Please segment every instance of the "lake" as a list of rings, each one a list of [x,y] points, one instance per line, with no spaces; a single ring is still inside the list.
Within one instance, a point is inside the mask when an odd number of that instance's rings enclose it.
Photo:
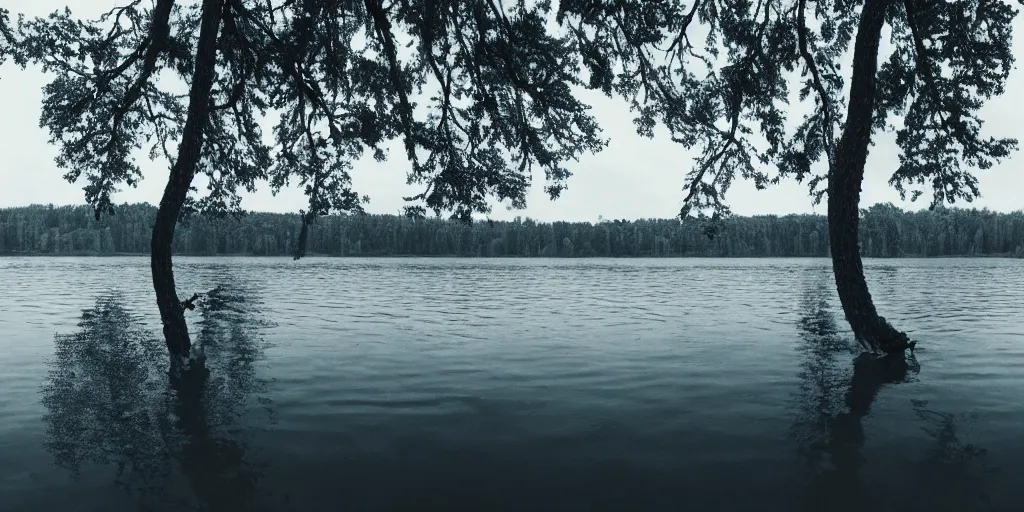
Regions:
[[[838,306],[828,259],[340,259],[178,258],[175,265],[181,296],[214,289],[202,306],[187,314],[194,340],[205,354],[209,376],[169,380],[146,258],[0,258],[0,511],[217,510],[874,510],[1021,510],[1024,458],[1024,261],[999,259],[867,260],[866,275],[880,313],[920,342],[917,352],[903,361],[880,362],[861,355]]]

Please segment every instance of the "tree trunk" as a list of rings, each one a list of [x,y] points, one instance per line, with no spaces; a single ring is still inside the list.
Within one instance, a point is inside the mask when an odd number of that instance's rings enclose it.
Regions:
[[[848,113],[843,133],[837,145],[834,161],[828,180],[828,218],[830,247],[837,290],[846,317],[859,341],[872,350],[880,349],[886,352],[901,352],[909,347],[907,335],[895,329],[877,313],[865,280],[858,238],[860,193],[871,135],[874,106],[878,52],[885,12],[890,0],[867,0],[863,7],[856,36]]]
[[[297,243],[296,249],[293,256],[293,260],[298,260],[306,255],[306,248],[308,240],[308,233],[309,227],[315,219],[316,217],[311,208],[310,212],[301,212],[301,227]]]
[[[177,221],[196,171],[196,167],[200,159],[204,137],[204,130],[209,118],[212,85],[214,80],[217,48],[216,43],[221,20],[223,0],[203,0],[200,32],[190,90],[188,111],[176,159],[171,169],[169,179],[158,208],[151,241],[151,263],[153,282],[167,346],[173,356],[189,357],[191,343],[184,316],[184,308],[176,293],[172,264],[172,244]]]

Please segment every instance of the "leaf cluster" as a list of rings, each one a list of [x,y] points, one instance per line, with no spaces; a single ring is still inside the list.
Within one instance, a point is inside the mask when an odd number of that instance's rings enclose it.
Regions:
[[[9,11],[0,7],[0,64],[3,64],[9,54],[12,50],[13,34],[10,27]]]
[[[666,128],[673,140],[699,154],[687,178],[683,217],[693,209],[729,214],[723,197],[737,175],[763,188],[788,176],[807,182],[816,201],[821,200],[826,174],[813,169],[818,162],[833,163],[837,133],[843,129],[844,75],[849,73],[846,60],[864,2],[857,0],[695,0],[688,5],[674,0],[564,0],[557,17],[577,38],[593,87],[628,98],[634,111],[639,133],[652,137],[657,126]],[[903,193],[905,184],[931,184],[935,202],[978,196],[977,181],[969,168],[987,168],[1014,149],[1016,141],[981,137],[978,112],[985,100],[1001,93],[1012,62],[1010,23],[1017,12],[998,0],[892,0],[886,4],[886,19],[892,33],[893,51],[877,73],[876,131],[891,127],[885,120],[898,117],[897,141],[902,151],[901,164],[889,181]]]
[[[1012,22],[1017,13],[1013,7],[1001,1],[987,0],[933,1],[903,0],[901,8],[892,9],[893,43],[897,48],[879,71],[880,100],[876,113],[876,128],[886,128],[886,116],[901,116],[903,122],[896,132],[896,141],[902,151],[900,165],[889,181],[905,198],[908,185],[917,186],[910,191],[913,200],[930,188],[933,196],[931,206],[962,199],[969,202],[980,194],[972,169],[987,169],[1017,148],[1016,139],[987,137],[981,134],[983,121],[978,114],[986,100],[1003,93],[1006,81],[1014,62],[1012,51]]]
[[[212,114],[203,128],[206,139],[197,172],[206,175],[208,192],[191,196],[185,212],[241,213],[240,192],[267,181],[275,192],[295,181],[304,187],[310,205],[302,214],[305,223],[330,212],[359,211],[364,200],[352,188],[350,171],[366,150],[383,160],[385,143],[401,138],[410,163],[409,182],[423,184],[423,192],[410,198],[410,213],[432,210],[466,220],[490,209],[489,199],[509,200],[513,207],[523,208],[534,165],[545,170],[550,195],[557,198],[569,175],[564,163],[605,146],[587,106],[574,97],[573,87],[582,85],[575,39],[556,34],[547,26],[551,5],[545,1],[505,4],[494,0],[412,2],[372,0],[222,0],[215,85],[209,99]],[[46,88],[41,122],[60,149],[58,160],[69,181],[86,180],[86,199],[99,213],[112,211],[111,196],[123,182],[133,187],[143,175],[133,155],[143,148],[174,163],[174,147],[182,135],[188,99],[185,90],[193,68],[201,7],[168,0],[135,0],[94,20],[80,20],[67,10],[20,24],[21,46],[29,58],[57,77]],[[268,130],[263,120],[278,119]]]
[[[535,165],[545,170],[548,194],[558,198],[570,174],[564,164],[605,146],[595,120],[573,91],[588,87],[629,100],[639,133],[652,137],[659,127],[699,156],[686,178],[683,218],[693,210],[729,214],[724,195],[738,176],[764,188],[789,176],[806,183],[817,201],[824,194],[819,163],[833,164],[837,133],[843,129],[845,63],[863,5],[863,0],[581,0],[503,2],[499,0],[362,0],[222,0],[216,79],[199,171],[207,177],[208,193],[189,202],[186,211],[241,212],[239,192],[267,181],[275,192],[297,180],[310,200],[303,224],[330,212],[359,211],[364,200],[352,188],[350,171],[366,150],[384,160],[386,143],[401,138],[410,167],[407,181],[424,189],[408,199],[407,215],[448,212],[463,221],[489,210],[492,197],[522,209]],[[57,76],[46,88],[41,124],[49,129],[68,180],[86,179],[86,197],[98,213],[112,210],[111,195],[122,182],[133,187],[142,176],[133,152],[144,149],[173,161],[171,148],[180,139],[188,100],[181,86],[191,77],[200,7],[167,0],[135,0],[92,21],[78,20],[68,10],[19,24],[17,53]],[[878,71],[874,130],[895,129],[902,160],[889,183],[915,199],[930,187],[935,203],[978,196],[974,168],[986,169],[1011,153],[1017,141],[981,136],[983,101],[1002,93],[1012,61],[1010,25],[1017,11],[999,0],[890,0],[885,7],[893,48]],[[0,17],[0,54],[14,39],[5,17]],[[264,119],[279,120],[267,130]]]

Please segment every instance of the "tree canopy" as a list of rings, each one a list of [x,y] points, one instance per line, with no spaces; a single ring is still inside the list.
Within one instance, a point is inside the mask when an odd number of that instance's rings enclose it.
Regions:
[[[6,60],[8,56],[13,50],[15,40],[13,31],[10,25],[9,11],[3,8],[0,8],[0,65],[2,65]]]
[[[424,184],[424,191],[414,197],[411,212],[450,212],[458,219],[489,210],[488,198],[493,197],[523,207],[533,165],[545,169],[550,194],[557,197],[569,175],[564,163],[603,146],[596,123],[570,88],[581,84],[575,41],[548,28],[550,5],[546,2],[518,2],[507,8],[489,1],[391,2],[312,1],[222,1],[223,21],[217,40],[216,75],[199,171],[210,181],[206,196],[190,205],[196,210],[219,213],[240,210],[239,192],[266,180],[275,191],[295,180],[306,188],[309,216],[359,210],[360,197],[351,187],[350,169],[366,150],[383,159],[382,143],[401,136],[410,164],[409,181]],[[100,213],[112,210],[111,196],[120,184],[134,185],[142,176],[133,152],[144,148],[174,163],[173,147],[184,129],[188,97],[180,88],[193,72],[201,5],[159,0],[151,7],[137,0],[91,21],[79,20],[68,10],[26,22],[22,27],[23,45],[29,57],[57,76],[46,88],[42,120],[61,152],[58,161],[70,180],[86,179],[86,199]],[[266,115],[279,119],[266,135],[260,121]]]
[[[240,210],[238,191],[267,180],[274,191],[296,180],[309,196],[308,217],[359,210],[361,201],[350,180],[351,165],[367,151],[383,159],[382,144],[401,136],[410,165],[409,181],[425,185],[411,200],[408,213],[448,212],[461,219],[489,211],[492,197],[523,208],[533,165],[544,167],[550,195],[557,198],[570,174],[564,163],[604,145],[593,117],[572,92],[577,86],[626,97],[635,111],[638,131],[651,137],[658,126],[666,127],[672,139],[700,155],[687,177],[683,216],[692,209],[729,213],[724,196],[736,177],[751,179],[760,189],[789,176],[807,182],[817,201],[827,174],[817,163],[831,164],[844,118],[847,58],[857,32],[859,9],[883,8],[893,50],[878,69],[873,131],[894,130],[902,155],[889,183],[914,199],[929,191],[933,204],[975,199],[979,193],[973,169],[986,169],[1016,147],[1016,140],[983,136],[978,111],[986,100],[1001,93],[1013,62],[1010,24],[1017,11],[999,0],[879,0],[868,5],[862,0],[696,0],[688,5],[671,0],[563,0],[554,9],[549,1],[502,3],[489,0],[410,2],[328,0],[320,2],[225,0],[217,53],[217,76],[200,171],[209,178],[208,192],[192,208],[217,213]],[[47,89],[42,120],[62,149],[58,162],[72,181],[85,176],[87,201],[100,212],[111,210],[111,195],[121,183],[131,186],[142,178],[132,152],[144,146],[174,162],[169,148],[182,133],[188,96],[178,89],[192,72],[201,5],[159,0],[149,9],[136,0],[93,21],[78,20],[67,10],[25,23],[21,29],[28,56],[59,76]],[[260,122],[266,115],[279,119],[266,136]]]
[[[891,33],[891,52],[878,70],[872,132],[895,130],[901,157],[889,183],[913,199],[930,191],[933,204],[975,199],[979,193],[972,169],[986,169],[1017,147],[1015,139],[984,137],[978,112],[986,100],[1001,93],[1014,60],[1011,49],[1014,8],[999,0],[735,0],[696,0],[687,4],[669,0],[626,1],[564,0],[559,3],[558,19],[576,34],[591,74],[591,85],[626,96],[632,103],[639,132],[651,135],[658,124],[667,128],[673,140],[700,153],[689,173],[684,214],[692,208],[728,213],[724,195],[736,177],[751,179],[760,189],[788,176],[807,182],[816,200],[821,200],[826,175],[815,163],[832,165],[844,116],[849,73],[848,57],[863,9],[882,9]]]

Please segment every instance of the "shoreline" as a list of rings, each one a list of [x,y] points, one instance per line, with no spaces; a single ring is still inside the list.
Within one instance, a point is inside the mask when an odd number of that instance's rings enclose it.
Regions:
[[[368,259],[372,258],[395,259],[425,258],[430,259],[555,259],[563,260],[616,259],[781,259],[830,259],[830,256],[803,255],[799,256],[784,255],[776,256],[711,256],[707,255],[635,256],[487,256],[453,255],[352,255],[308,254],[301,259],[314,258],[347,259]],[[148,257],[150,253],[75,253],[53,254],[31,253],[0,253],[0,258],[20,257],[37,258],[73,258]],[[869,256],[862,256],[863,259],[880,260],[921,259],[984,259],[988,258],[1023,259],[1011,253],[1000,254],[956,255],[939,255],[935,256],[919,255],[906,255],[889,257]],[[231,258],[293,258],[289,255],[259,255],[238,253],[236,254],[175,254],[174,257]]]

